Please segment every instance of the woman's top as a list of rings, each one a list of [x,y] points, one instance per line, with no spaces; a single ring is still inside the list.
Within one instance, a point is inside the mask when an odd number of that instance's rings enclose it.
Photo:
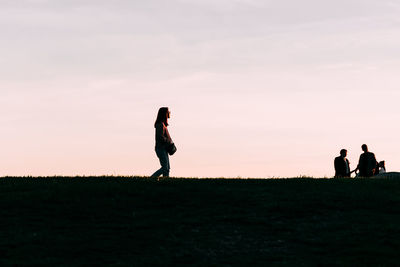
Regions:
[[[167,144],[173,143],[172,142],[172,140],[170,136],[167,128],[164,123],[160,122],[155,125],[156,130],[155,133],[156,146],[155,147],[156,149],[161,148],[166,148]]]

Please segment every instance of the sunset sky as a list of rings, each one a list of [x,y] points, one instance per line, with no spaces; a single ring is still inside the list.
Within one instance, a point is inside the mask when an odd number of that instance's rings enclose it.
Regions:
[[[400,171],[400,111],[400,0],[156,0],[0,0],[0,112],[1,132],[0,175],[150,175],[160,166],[154,151],[154,121],[159,107],[168,106],[172,112],[169,130],[179,150],[171,159],[171,175],[189,177],[292,177],[302,175],[333,177],[333,160],[342,148],[347,148],[352,169],[356,167],[363,143],[368,144],[379,160],[386,160],[388,171]]]

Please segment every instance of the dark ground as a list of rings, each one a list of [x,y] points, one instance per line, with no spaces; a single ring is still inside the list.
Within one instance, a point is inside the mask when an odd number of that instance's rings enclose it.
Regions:
[[[38,265],[45,266],[183,266],[187,265],[206,266],[400,266],[400,179],[285,179],[273,180],[171,179],[160,181],[137,178],[104,177],[98,178],[0,178],[0,266]]]

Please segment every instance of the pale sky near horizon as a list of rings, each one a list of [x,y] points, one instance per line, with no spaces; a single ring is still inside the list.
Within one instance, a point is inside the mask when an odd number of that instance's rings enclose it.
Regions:
[[[171,175],[189,177],[292,177],[302,175],[321,177],[334,175],[333,160],[342,148],[348,148],[352,169],[356,167],[362,144],[366,142],[379,160],[386,160],[388,171],[400,171],[399,118],[398,104],[400,97],[400,2],[396,0],[279,0],[201,0],[139,1],[117,0],[0,0],[0,90],[1,132],[0,175],[149,175],[160,167],[154,151],[154,121],[159,107],[167,106],[171,108],[170,132],[178,148],[178,153],[171,158]]]

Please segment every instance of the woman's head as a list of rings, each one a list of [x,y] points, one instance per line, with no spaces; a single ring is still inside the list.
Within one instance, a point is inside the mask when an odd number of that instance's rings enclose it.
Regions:
[[[164,123],[166,127],[167,125],[168,127],[168,120],[170,117],[170,112],[168,108],[169,107],[161,107],[158,112],[157,118],[155,124],[155,125],[159,123]]]

